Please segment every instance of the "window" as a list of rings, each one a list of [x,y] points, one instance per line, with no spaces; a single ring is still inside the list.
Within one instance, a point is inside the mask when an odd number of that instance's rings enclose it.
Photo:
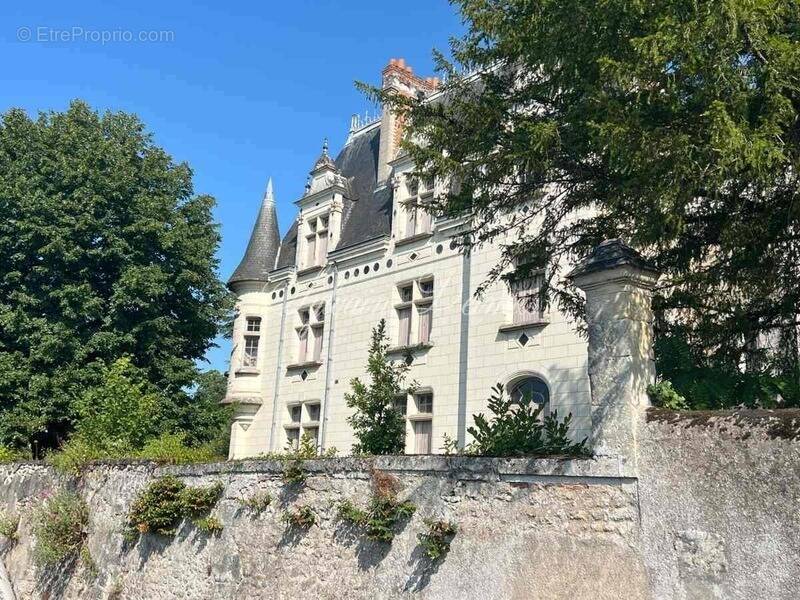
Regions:
[[[410,237],[421,234],[432,232],[432,216],[428,209],[433,198],[433,186],[432,182],[427,180],[422,184],[416,179],[410,179],[407,184],[408,197],[402,204],[405,217],[404,224],[404,229],[401,233],[401,237]]]
[[[544,317],[545,302],[544,291],[544,271],[536,268],[530,264],[519,260],[514,273],[509,280],[509,287],[513,300],[513,324],[522,324],[542,321]]]
[[[317,422],[320,420],[320,403],[310,403],[306,405],[308,417],[308,421]]]
[[[513,383],[510,387],[510,396],[516,403],[520,404],[530,402],[543,406],[542,416],[549,414],[549,399],[550,401],[549,389],[546,383],[538,377],[532,376],[521,379]]]
[[[303,431],[304,431],[304,435],[308,436],[313,442],[314,446],[318,446],[319,442],[319,427],[305,427]]]
[[[290,428],[286,429],[287,442],[287,446],[292,449],[296,449],[299,447],[300,435],[300,429],[296,427],[297,428]]]
[[[398,319],[398,338],[397,342],[399,346],[408,346],[414,344],[429,344],[431,339],[433,311],[434,281],[430,278],[424,278],[411,283],[405,283],[398,286],[397,291],[400,302],[395,305]],[[412,334],[416,330],[416,340],[412,339]]]
[[[405,417],[407,413],[407,406],[408,402],[407,397],[405,394],[401,396],[397,396],[393,402],[393,407]]]
[[[261,318],[257,317],[248,317],[246,320],[246,328],[247,332],[253,332],[257,333],[260,332]]]
[[[415,454],[430,454],[432,449],[432,420],[423,420],[421,421],[416,421],[413,423],[415,442]]]
[[[299,323],[296,327],[299,342],[298,347],[298,355],[297,360],[298,364],[309,362],[320,362],[321,358],[324,333],[325,307],[324,303],[310,307],[306,307],[299,309],[298,313],[299,317]]]
[[[327,258],[329,237],[328,231],[329,221],[328,215],[318,216],[308,219],[307,233],[305,237],[306,241],[305,268],[321,265],[325,263]]]
[[[424,393],[419,393],[414,396],[417,408],[417,412],[421,414],[431,414],[433,411],[433,394],[428,392]]]
[[[290,419],[292,423],[300,423],[302,413],[302,409],[301,405],[293,405],[289,407]]]
[[[409,307],[398,308],[399,329],[398,340],[399,346],[408,346],[411,342],[410,336],[411,332],[411,308]]]
[[[258,336],[253,336],[247,335],[245,339],[243,366],[248,367],[256,367],[257,365],[258,353],[260,337]]]

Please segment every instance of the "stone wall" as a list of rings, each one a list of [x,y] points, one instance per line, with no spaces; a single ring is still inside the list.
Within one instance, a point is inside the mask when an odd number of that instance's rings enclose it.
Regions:
[[[688,416],[651,410],[641,433],[640,477],[619,476],[624,469],[612,459],[563,460],[487,459],[432,456],[321,460],[305,463],[311,474],[303,490],[293,492],[282,483],[280,462],[251,461],[202,466],[158,467],[151,464],[97,465],[76,484],[59,480],[49,468],[38,464],[0,466],[0,509],[21,515],[20,542],[0,552],[19,598],[229,599],[240,598],[613,599],[797,598],[800,591],[800,523],[797,518],[797,500],[800,496],[800,419],[790,412],[780,419],[757,413]],[[149,534],[127,547],[121,533],[132,498],[154,477],[167,473],[176,474],[191,485],[222,481],[226,491],[216,510],[226,529],[218,536],[206,536],[187,521],[172,540]],[[80,566],[73,573],[37,571],[31,559],[31,512],[44,493],[60,485],[76,485],[90,506],[89,549],[100,571],[94,579]],[[364,504],[369,497],[372,468],[395,474],[404,488],[401,494],[419,507],[391,544],[374,543],[336,518],[336,503],[345,498]],[[437,563],[426,559],[417,540],[425,518],[453,520],[459,529],[445,558]],[[314,506],[320,522],[305,533],[286,528],[279,518],[284,509],[299,503]],[[250,513],[238,502],[258,490],[269,490],[276,500],[260,517]]]

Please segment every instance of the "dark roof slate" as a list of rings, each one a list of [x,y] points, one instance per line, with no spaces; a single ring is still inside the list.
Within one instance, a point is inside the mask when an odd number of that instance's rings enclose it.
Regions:
[[[273,270],[280,245],[280,238],[275,203],[272,188],[272,182],[270,179],[249,242],[242,260],[228,281],[228,286],[243,281],[261,281],[266,282],[268,273]]]
[[[355,136],[341,151],[334,161],[335,166],[347,182],[342,217],[342,230],[336,249],[343,249],[383,235],[389,235],[391,231],[392,201],[392,189],[388,185],[376,191],[377,173],[380,138],[380,126]],[[294,265],[297,245],[297,221],[295,220],[281,242],[275,269]]]

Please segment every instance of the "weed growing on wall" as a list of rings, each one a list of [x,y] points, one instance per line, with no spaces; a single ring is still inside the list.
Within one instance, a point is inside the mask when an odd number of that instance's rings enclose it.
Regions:
[[[143,490],[131,506],[126,531],[128,539],[135,539],[137,535],[151,532],[162,536],[173,536],[181,522],[186,518],[194,519],[195,524],[215,506],[222,494],[223,485],[218,482],[210,486],[202,487],[189,487],[174,476],[164,476],[153,481]]]
[[[11,515],[0,511],[0,536],[1,536],[12,542],[18,540],[18,529],[20,518],[18,515]]]
[[[457,526],[452,522],[437,520],[425,520],[426,532],[418,534],[418,539],[425,551],[426,556],[432,560],[437,560],[443,557],[449,550],[450,545],[457,531]]]
[[[585,440],[575,444],[568,435],[572,418],[571,414],[560,422],[556,412],[542,417],[543,406],[528,399],[517,400],[505,394],[503,385],[498,383],[492,389],[492,394],[488,401],[488,408],[494,417],[487,419],[482,413],[474,416],[474,426],[467,429],[475,440],[464,453],[486,456],[585,456],[589,454]]]
[[[37,564],[47,567],[66,562],[78,557],[86,540],[88,523],[88,508],[82,498],[74,492],[62,490],[47,498],[33,515],[34,555]]]
[[[313,509],[307,505],[299,505],[291,509],[286,510],[280,519],[289,526],[304,529],[308,529],[316,523],[317,517]]]
[[[30,460],[30,454],[8,447],[9,446],[0,445],[0,464],[8,463],[26,460]]]
[[[262,492],[257,492],[248,497],[240,499],[240,503],[249,510],[254,513],[259,514],[263,512],[271,505],[273,498],[269,492],[266,491]]]
[[[303,465],[303,460],[293,460],[285,465],[282,474],[282,479],[285,484],[295,486],[299,486],[304,484],[307,478],[307,473]]]
[[[689,406],[685,398],[674,389],[670,381],[662,381],[647,386],[647,392],[653,405],[673,410],[688,410]]]
[[[374,470],[372,478],[373,494],[366,509],[360,509],[348,499],[338,503],[337,512],[339,518],[356,526],[364,528],[368,539],[390,543],[396,535],[396,530],[399,523],[413,515],[417,508],[413,503],[406,501],[402,502],[398,500],[397,495],[400,490],[400,484],[396,477],[381,471]]]
[[[215,516],[209,516],[207,517],[201,518],[194,521],[195,526],[200,530],[210,535],[218,535],[223,531],[224,527],[220,520]]]

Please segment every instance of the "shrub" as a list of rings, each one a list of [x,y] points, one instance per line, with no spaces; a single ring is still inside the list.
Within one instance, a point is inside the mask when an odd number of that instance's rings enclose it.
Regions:
[[[391,542],[395,536],[398,523],[412,516],[416,510],[415,505],[408,501],[402,502],[398,501],[397,497],[400,487],[399,481],[392,475],[376,470],[373,474],[373,493],[366,510],[360,509],[347,499],[338,504],[337,513],[339,518],[352,524],[364,528],[368,538],[374,541]]]
[[[297,459],[298,460],[293,460],[285,465],[282,474],[282,479],[285,484],[297,486],[304,484],[307,478],[307,473],[301,460]]]
[[[80,496],[74,492],[63,490],[46,499],[33,515],[33,534],[35,538],[34,557],[38,564],[44,566],[52,566],[77,557],[81,551],[87,535],[88,517],[88,508]]]
[[[215,516],[209,516],[204,518],[196,519],[194,522],[195,526],[200,530],[210,535],[217,535],[221,533],[224,528],[220,520]]]
[[[490,421],[482,414],[474,415],[474,426],[467,430],[475,439],[466,452],[479,455],[496,456],[550,456],[554,455],[585,456],[589,454],[585,439],[578,443],[574,443],[569,439],[570,414],[560,423],[556,411],[541,419],[543,407],[529,400],[518,402],[505,394],[502,384],[498,383],[492,390],[492,394],[488,402],[488,408],[494,416]]]
[[[129,513],[127,527],[128,539],[134,539],[136,535],[150,532],[165,536],[172,536],[185,518],[199,519],[216,505],[224,488],[219,482],[207,487],[189,487],[174,476],[164,476],[153,481],[142,491],[132,505]]]
[[[6,538],[10,541],[15,541],[19,538],[17,533],[20,519],[19,515],[11,515],[1,512],[0,513],[0,535]]]
[[[186,442],[186,434],[182,433],[167,433],[147,441],[141,451],[136,454],[138,458],[152,460],[160,463],[169,464],[205,463],[227,460],[225,456],[220,455],[212,445],[206,444],[196,447],[189,446]]]
[[[404,383],[409,367],[403,362],[393,363],[388,360],[388,352],[389,346],[385,320],[382,319],[373,330],[367,364],[367,371],[371,380],[369,386],[356,377],[351,382],[352,391],[344,395],[347,407],[356,410],[348,419],[358,443],[353,446],[353,454],[402,454],[405,447],[406,423],[405,416],[394,407],[395,400],[399,394],[405,393]]]
[[[30,459],[30,455],[25,452],[4,445],[0,445],[0,464],[26,460]]]
[[[647,386],[647,391],[652,403],[656,406],[674,410],[688,410],[689,406],[685,398],[674,389],[670,381],[662,381]]]
[[[282,515],[281,520],[290,526],[304,529],[308,529],[315,524],[317,519],[316,514],[310,506],[306,505],[299,505],[292,509],[286,510]]]
[[[126,453],[122,451],[116,453],[107,448],[102,449],[91,444],[76,435],[57,452],[47,455],[46,461],[62,474],[80,476],[87,465],[93,461],[104,459],[122,458]]]
[[[448,551],[453,538],[458,530],[456,526],[453,522],[430,520],[425,520],[424,523],[427,528],[427,532],[418,534],[418,538],[425,551],[426,556],[432,560],[437,560],[445,555]]]
[[[266,492],[258,492],[246,498],[241,499],[240,503],[251,511],[259,514],[267,509],[271,505],[273,498],[271,494],[265,491]]]

